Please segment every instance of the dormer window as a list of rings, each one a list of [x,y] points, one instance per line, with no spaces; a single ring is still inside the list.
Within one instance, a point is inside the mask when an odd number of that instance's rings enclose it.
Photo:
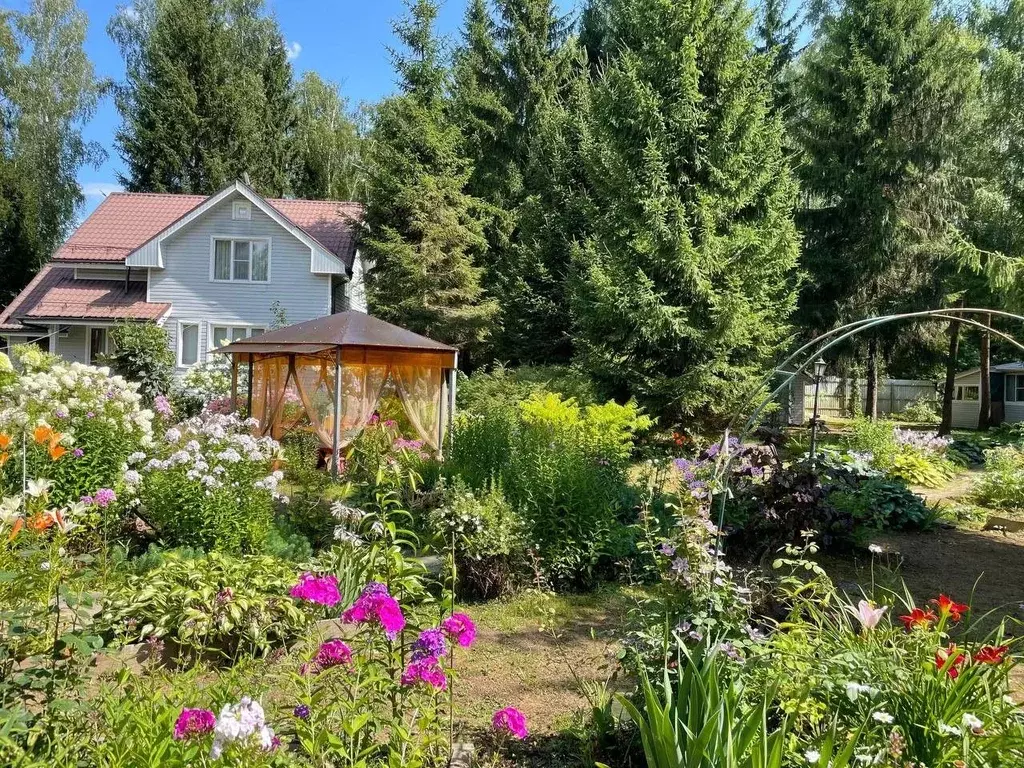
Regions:
[[[214,238],[211,271],[211,280],[219,282],[268,282],[270,266],[270,239],[251,239]]]
[[[234,201],[232,207],[232,218],[235,220],[242,220],[247,221],[251,220],[251,204],[247,201]]]

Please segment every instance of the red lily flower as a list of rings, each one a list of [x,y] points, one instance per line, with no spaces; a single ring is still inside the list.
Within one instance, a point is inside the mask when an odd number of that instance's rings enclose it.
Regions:
[[[981,663],[996,665],[1002,663],[1009,647],[1004,645],[1000,646],[986,646],[981,648],[972,655],[974,661]]]
[[[929,602],[937,606],[940,614],[944,617],[948,617],[954,621],[960,621],[963,613],[966,613],[969,609],[969,605],[957,603],[943,593],[937,598]]]
[[[914,629],[928,629],[937,619],[936,615],[931,609],[926,610],[919,608],[914,608],[910,614],[898,617],[904,624],[906,630],[910,631]]]
[[[952,644],[945,648],[938,648],[935,655],[935,662],[937,669],[941,669],[946,666],[946,671],[951,679],[956,679],[960,673],[959,667],[963,666],[966,660],[965,654],[957,648],[956,644]]]

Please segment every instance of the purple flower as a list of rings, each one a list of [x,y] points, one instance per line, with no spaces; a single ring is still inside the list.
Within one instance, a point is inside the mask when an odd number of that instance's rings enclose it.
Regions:
[[[305,704],[298,704],[293,710],[294,717],[301,720],[308,720],[311,714],[310,707]]]
[[[76,448],[72,451],[72,455],[76,458],[80,458],[85,455],[84,454],[84,450],[80,448]]]
[[[685,573],[689,571],[690,567],[688,560],[682,557],[679,557],[672,561],[670,568],[673,573]]]
[[[663,542],[658,549],[659,552],[666,557],[674,557],[676,550],[674,546],[667,542]]]
[[[463,613],[454,613],[442,622],[442,627],[451,639],[461,647],[470,647],[475,639],[476,633],[476,625],[469,616]]]
[[[154,408],[156,412],[163,416],[170,416],[172,412],[172,408],[168,399],[165,395],[158,395],[154,400]]]
[[[68,412],[63,409],[57,409],[54,413],[57,418],[63,419],[68,417]]]
[[[93,496],[93,503],[97,506],[105,508],[111,503],[116,500],[116,494],[111,488],[99,488]]]
[[[520,740],[527,738],[528,734],[528,730],[525,717],[522,712],[513,707],[506,707],[496,712],[492,719],[492,726],[494,730],[500,733],[507,733]]]
[[[444,632],[441,628],[431,628],[421,632],[417,640],[413,643],[412,650],[412,659],[438,658],[444,656],[447,651],[447,645]]]
[[[95,413],[92,411],[88,411],[86,415],[87,418],[91,419],[95,417]]]
[[[182,710],[174,726],[173,738],[180,741],[200,737],[213,731],[216,724],[216,719],[213,712],[205,709],[191,709],[187,708]]]
[[[447,688],[447,678],[437,657],[427,657],[412,660],[403,673],[401,680],[402,686],[411,686],[421,682],[429,685],[437,690],[443,690]]]
[[[338,587],[338,579],[333,575],[318,577],[311,573],[306,572],[301,575],[299,582],[289,592],[291,597],[330,607],[336,604],[342,599]]]

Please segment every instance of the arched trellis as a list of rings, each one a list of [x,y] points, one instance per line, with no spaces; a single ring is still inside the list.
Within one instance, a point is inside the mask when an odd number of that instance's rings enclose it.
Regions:
[[[891,323],[918,319],[955,321],[990,332],[1024,352],[1024,345],[1012,336],[993,328],[988,324],[974,319],[969,315],[997,316],[1024,322],[1024,316],[1000,310],[977,308],[945,308],[867,318],[838,327],[811,340],[792,353],[750,391],[739,405],[723,434],[710,488],[719,496],[719,505],[715,552],[720,557],[722,553],[722,534],[727,500],[730,490],[730,469],[738,453],[729,450],[730,437],[739,437],[740,444],[758,422],[765,409],[790,385],[795,378],[813,365],[813,361],[832,348],[865,331]],[[772,381],[781,376],[781,383],[771,390]],[[745,413],[749,414],[739,430],[735,431]],[[754,400],[766,390],[770,391],[758,401]]]

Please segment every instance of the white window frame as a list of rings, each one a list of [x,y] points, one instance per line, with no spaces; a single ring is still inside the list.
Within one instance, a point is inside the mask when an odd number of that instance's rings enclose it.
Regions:
[[[241,236],[231,235],[212,235],[210,245],[209,281],[219,283],[235,283],[265,285],[272,283],[271,267],[272,259],[272,237]],[[267,279],[258,281],[252,279],[252,260],[250,247],[249,270],[249,279],[243,280],[234,278],[234,242],[259,242],[266,243],[267,249]],[[219,241],[228,241],[232,243],[230,250],[230,277],[226,279],[215,278],[216,243]]]
[[[176,350],[176,363],[178,368],[189,368],[202,361],[201,329],[203,325],[202,321],[183,319],[177,321],[176,339],[177,337]],[[187,326],[195,326],[197,338],[196,358],[195,363],[188,364],[184,363],[182,358],[183,342],[183,329]]]
[[[235,329],[247,329],[247,334],[245,338],[251,338],[253,329],[261,329],[261,333],[265,333],[269,329],[269,325],[248,324],[235,322],[207,321],[207,340],[208,352],[217,349],[213,346],[214,342],[214,328],[222,328],[229,331]]]
[[[111,326],[103,325],[87,325],[85,329],[86,331],[86,339],[85,343],[86,349],[86,364],[91,366],[94,362],[92,346],[92,331],[100,329],[105,330],[105,348],[98,354],[105,355],[110,353],[112,346],[110,335]]]
[[[232,219],[234,220],[251,221],[252,215],[252,208],[251,203],[247,200],[237,200],[232,203]]]

